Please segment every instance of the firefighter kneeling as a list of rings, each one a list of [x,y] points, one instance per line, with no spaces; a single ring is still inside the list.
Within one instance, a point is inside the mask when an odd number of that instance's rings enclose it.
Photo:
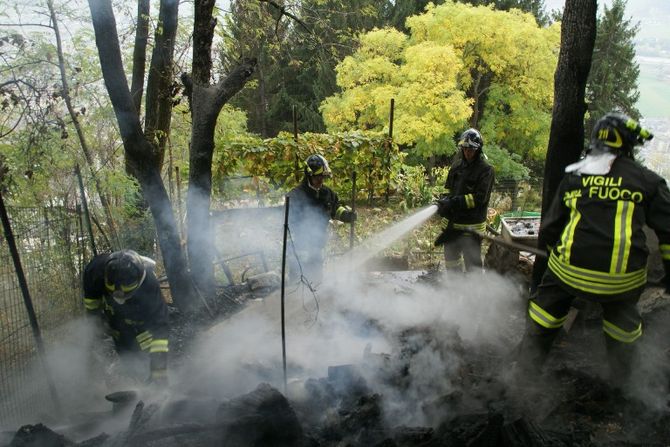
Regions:
[[[574,296],[597,302],[602,306],[602,327],[605,337],[611,382],[617,386],[623,385],[630,376],[635,343],[642,336],[643,326],[637,304],[647,280],[647,248],[643,228],[646,224],[657,233],[667,281],[670,275],[670,192],[663,178],[633,160],[633,147],[653,138],[650,133],[629,117],[616,113],[608,113],[597,122],[592,132],[590,148],[583,159],[567,168],[554,201],[543,218],[543,235],[550,241],[548,267],[528,306],[528,329],[521,343],[519,360],[522,372],[539,372],[559,331],[565,322]],[[608,193],[593,192],[593,186],[610,188]],[[619,190],[618,195],[610,192],[615,188]]]
[[[168,309],[162,297],[158,281],[153,271],[156,262],[131,250],[123,250],[108,254],[100,254],[88,263],[84,272],[84,299],[87,315],[100,316],[113,339],[115,349],[125,367],[128,376],[139,378],[148,376],[147,382],[160,386],[167,385],[168,325]],[[148,356],[149,368],[146,366]]]

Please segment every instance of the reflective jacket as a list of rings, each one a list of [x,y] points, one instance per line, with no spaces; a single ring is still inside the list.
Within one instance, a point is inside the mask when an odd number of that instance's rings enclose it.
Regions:
[[[481,155],[481,150],[475,159],[469,162],[461,155],[460,159],[451,166],[445,185],[445,193],[454,203],[451,211],[450,222],[453,229],[469,229],[483,232],[485,228],[489,201],[494,181],[494,170]]]
[[[587,175],[567,174],[560,183],[557,196],[542,220],[543,233],[552,244],[548,265],[549,270],[566,286],[577,295],[605,299],[637,289],[646,284],[646,267],[648,251],[643,226],[647,225],[655,231],[658,237],[666,274],[670,263],[670,192],[663,178],[627,157],[620,156],[614,160],[610,172],[605,175]]]
[[[148,269],[145,279],[134,295],[123,304],[118,304],[104,286],[104,269],[109,254],[101,254],[92,259],[86,267],[84,273],[84,300],[86,311],[90,314],[101,314],[108,325],[118,352],[142,350],[149,353],[151,357],[151,371],[165,369],[167,365],[168,341],[168,311],[167,306],[161,294],[159,284],[153,270]]]

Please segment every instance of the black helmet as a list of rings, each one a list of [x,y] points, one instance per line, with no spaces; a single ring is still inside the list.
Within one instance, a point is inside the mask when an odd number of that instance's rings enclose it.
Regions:
[[[457,145],[460,148],[464,148],[468,147],[480,151],[483,147],[483,140],[481,135],[479,131],[473,128],[470,128],[463,132],[459,138]]]
[[[327,161],[324,157],[318,154],[313,154],[308,157],[305,162],[305,167],[304,169],[305,175],[309,177],[317,175],[323,175],[329,178],[332,174]]]
[[[591,136],[591,141],[590,148],[606,152],[619,152],[630,155],[634,146],[643,144],[646,140],[651,140],[654,136],[647,130],[642,128],[638,122],[621,113],[614,112],[610,112],[598,120],[594,126]]]
[[[113,253],[109,256],[105,265],[104,278],[106,289],[119,304],[132,297],[142,284],[146,276],[146,269],[145,264],[141,256],[133,250],[122,250]]]

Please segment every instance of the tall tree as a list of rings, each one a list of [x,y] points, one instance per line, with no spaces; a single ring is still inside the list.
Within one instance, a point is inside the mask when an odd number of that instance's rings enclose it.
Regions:
[[[193,58],[192,73],[182,75],[191,110],[192,123],[189,162],[189,185],[187,201],[187,212],[188,250],[193,278],[201,294],[208,298],[215,294],[214,265],[215,253],[213,249],[214,235],[210,226],[209,214],[212,188],[212,164],[214,149],[214,138],[217,119],[224,105],[242,88],[253,73],[256,62],[256,58],[242,60],[215,84],[211,84],[212,74],[212,45],[215,27],[217,22],[213,15],[215,0],[196,0],[193,30]]]
[[[191,264],[190,274],[181,244],[173,211],[160,175],[171,122],[174,50],[178,21],[178,0],[161,0],[148,77],[146,82],[145,125],[143,130],[138,109],[142,92],[139,83],[145,67],[141,60],[146,42],[146,31],[139,25],[134,70],[140,70],[133,75],[134,83],[131,90],[126,79],[111,0],[88,0],[104,79],[115,113],[123,141],[127,163],[139,182],[154,219],[173,298],[179,307],[188,311],[197,309],[201,302],[196,300],[197,292],[206,299],[214,294],[212,236],[209,230],[209,207],[211,191],[211,165],[214,146],[213,137],[218,114],[225,103],[242,88],[253,71],[254,61],[243,61],[215,85],[210,85],[212,74],[211,48],[216,22],[213,16],[214,0],[197,0],[194,5],[192,74],[182,76],[191,108],[192,117],[188,201],[188,248]],[[141,4],[138,11],[146,11],[147,4]]]
[[[561,27],[561,44],[554,84],[554,103],[548,149],[546,157],[542,199],[542,213],[546,212],[555,196],[566,166],[578,160],[583,149],[584,137],[584,120],[587,107],[585,100],[586,85],[591,66],[596,33],[596,24],[597,4],[596,0],[566,0]],[[534,284],[538,283],[546,268],[546,260],[537,259],[533,271]],[[547,241],[541,229],[538,238],[538,246],[544,248],[555,241]]]
[[[341,92],[326,99],[321,108],[329,130],[368,129],[383,131],[388,121],[388,105],[391,98],[396,98],[396,122],[394,138],[398,143],[414,147],[413,153],[421,157],[445,154],[454,147],[450,142],[454,133],[466,126],[485,128],[488,142],[495,142],[506,149],[528,157],[542,157],[546,148],[552,97],[551,86],[560,36],[558,27],[540,28],[531,15],[517,11],[504,12],[481,7],[448,2],[442,5],[429,8],[426,13],[409,18],[407,23],[412,33],[409,37],[399,31],[390,29],[376,30],[361,36],[359,49],[351,56],[344,59],[337,69]]]
[[[614,0],[610,7],[604,5],[604,13],[598,20],[596,37],[592,65],[587,86],[586,97],[590,114],[587,124],[587,128],[591,128],[597,119],[609,111],[616,110],[621,111],[639,120],[640,114],[635,105],[639,99],[638,80],[640,71],[635,59],[635,47],[634,40],[639,30],[639,23],[635,23],[625,17],[626,0]]]
[[[293,127],[293,109],[297,110],[298,128],[302,131],[323,132],[325,128],[318,106],[323,99],[337,91],[334,68],[338,62],[355,50],[357,34],[385,23],[379,13],[385,3],[374,0],[307,0],[284,6],[284,11],[291,14],[293,20],[277,21],[277,12],[269,5],[277,2],[262,2],[261,8],[254,2],[238,0],[231,3],[232,8],[228,37],[222,51],[235,60],[248,54],[250,49],[255,47],[259,57],[256,82],[246,88],[244,92],[232,100],[235,105],[251,112],[249,116],[249,129],[265,136],[274,136],[280,131],[291,131]]]
[[[278,89],[277,84],[282,82],[277,75],[282,69],[281,57],[287,34],[295,31],[290,29],[291,22],[284,20],[277,16],[275,8],[266,2],[252,2],[245,0],[233,0],[230,5],[230,13],[225,16],[225,42],[219,50],[226,70],[236,66],[242,58],[256,57],[257,62],[253,84],[248,86],[234,98],[233,103],[247,112],[249,130],[266,138],[277,134],[277,127],[269,112],[269,105]]]
[[[169,134],[169,120],[162,119],[171,106],[171,95],[165,89],[166,79],[171,79],[174,43],[177,28],[178,0],[161,0],[159,11],[159,25],[155,34],[155,42],[150,72],[154,74],[147,83],[147,99],[145,105],[147,111],[146,128],[142,128],[139,112],[136,107],[137,95],[133,98],[125,75],[115,17],[110,0],[89,0],[89,4],[104,81],[114,109],[123,142],[127,162],[136,176],[153,216],[174,302],[183,310],[192,310],[196,307],[194,288],[188,272],[186,258],[181,246],[175,219],[169,199],[161,178],[161,163],[163,156],[153,136]]]

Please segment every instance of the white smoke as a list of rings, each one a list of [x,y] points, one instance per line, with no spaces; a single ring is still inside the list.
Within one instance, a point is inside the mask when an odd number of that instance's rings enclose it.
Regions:
[[[285,301],[287,375],[289,383],[298,383],[307,379],[325,377],[330,366],[363,364],[367,354],[398,356],[398,338],[405,331],[410,331],[405,342],[413,351],[407,379],[410,383],[401,395],[371,375],[367,377],[372,387],[386,396],[387,412],[407,423],[425,422],[420,407],[422,401],[440,396],[454,390],[452,381],[461,365],[460,354],[454,349],[460,340],[472,347],[484,343],[498,346],[502,350],[509,348],[504,342],[521,335],[522,328],[510,326],[510,317],[523,315],[524,302],[516,285],[494,273],[466,275],[445,272],[438,285],[422,284],[414,278],[377,273],[370,276],[360,268],[370,258],[435,214],[435,205],[418,212],[375,237],[331,267],[314,296],[307,286],[291,284],[287,289]],[[176,375],[178,386],[185,394],[214,396],[223,399],[251,391],[261,382],[268,382],[283,391],[283,382],[280,293],[276,293],[260,301],[253,302],[245,310],[211,329],[204,336],[190,363]],[[413,328],[428,328],[431,334],[410,334]]]
[[[435,398],[452,390],[451,380],[460,366],[459,354],[448,349],[453,344],[455,333],[470,346],[483,343],[498,344],[509,327],[509,316],[520,311],[522,304],[516,286],[496,274],[488,274],[484,276],[449,275],[444,285],[438,288],[413,284],[411,293],[395,290],[394,282],[371,283],[363,278],[349,278],[348,282],[326,283],[316,292],[319,305],[318,321],[310,325],[316,311],[314,305],[301,297],[301,289],[286,296],[286,352],[289,382],[327,376],[327,367],[348,364],[361,365],[366,351],[378,354],[397,354],[398,344],[395,336],[411,328],[431,328],[432,341],[419,335],[408,341],[415,351],[408,375],[410,396],[392,396],[393,390],[380,384],[371,384],[387,395],[389,408],[415,403],[429,395]],[[179,387],[192,394],[212,393],[221,399],[252,391],[259,382],[268,382],[283,390],[280,298],[277,294],[249,306],[242,313],[214,327],[205,335],[192,363],[185,369],[179,380]],[[420,414],[410,414],[405,411],[406,423],[421,420]]]

